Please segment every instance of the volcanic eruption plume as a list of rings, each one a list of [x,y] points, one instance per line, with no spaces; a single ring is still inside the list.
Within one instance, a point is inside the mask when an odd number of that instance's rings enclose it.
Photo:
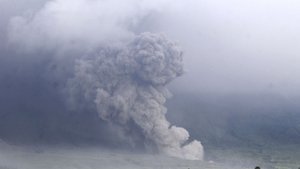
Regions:
[[[169,82],[183,73],[182,58],[182,53],[176,45],[168,40],[163,36],[148,33],[144,33],[134,38],[132,42],[121,48],[105,48],[91,54],[82,59],[77,60],[75,67],[75,77],[69,80],[68,86],[73,101],[77,99],[78,101],[82,98],[96,104],[98,114],[103,119],[121,126],[126,130],[130,130],[128,123],[132,121],[141,129],[145,139],[155,144],[160,152],[173,156],[189,159],[202,159],[202,147],[199,141],[195,141],[185,144],[189,138],[189,133],[183,128],[172,126],[166,119],[165,115],[167,110],[164,106],[166,99],[170,94],[166,86]]]

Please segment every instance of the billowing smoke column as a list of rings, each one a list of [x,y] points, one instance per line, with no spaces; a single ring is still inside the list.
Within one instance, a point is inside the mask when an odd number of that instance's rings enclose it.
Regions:
[[[45,73],[46,79],[60,84],[62,93],[66,93],[68,105],[78,111],[97,111],[100,118],[121,129],[122,133],[130,138],[132,142],[143,142],[145,147],[155,148],[160,152],[168,155],[186,159],[199,160],[203,159],[203,148],[199,141],[189,141],[189,134],[185,129],[171,125],[166,119],[165,115],[167,111],[164,105],[170,94],[166,87],[168,83],[183,73],[182,53],[178,46],[168,40],[164,36],[148,33],[139,34],[133,30],[139,30],[139,25],[143,20],[143,16],[147,16],[155,5],[151,7],[152,1],[139,1],[133,0],[121,2],[117,0],[104,1],[100,0],[55,0],[49,2],[39,11],[33,15],[25,17],[16,17],[11,20],[9,38],[10,42],[15,43],[30,52],[46,51],[46,58],[32,57],[33,60],[40,59],[48,63],[45,67],[58,67],[58,71]]]
[[[203,151],[201,143],[198,141],[187,142],[189,138],[189,133],[183,128],[172,126],[166,119],[165,115],[167,110],[164,106],[166,99],[170,94],[166,86],[169,82],[183,73],[182,58],[182,52],[175,44],[167,40],[164,36],[147,33],[143,33],[135,38],[132,42],[123,47],[114,48],[110,47],[99,50],[81,59],[77,60],[75,67],[75,77],[69,81],[68,86],[70,90],[71,98],[75,104],[83,98],[96,104],[97,110],[101,118],[119,126],[126,130],[130,130],[130,122],[136,124],[141,130],[147,142],[151,142],[157,147],[159,151],[168,155],[187,159],[198,160],[203,158]]]

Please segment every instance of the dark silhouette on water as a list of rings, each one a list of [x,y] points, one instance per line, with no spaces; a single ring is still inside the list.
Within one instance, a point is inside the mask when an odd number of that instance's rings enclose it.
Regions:
[[[260,167],[258,166],[256,166],[255,169],[260,169]]]

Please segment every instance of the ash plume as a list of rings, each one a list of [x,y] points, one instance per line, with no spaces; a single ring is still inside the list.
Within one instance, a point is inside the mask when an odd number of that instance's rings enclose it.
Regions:
[[[140,128],[147,142],[151,142],[157,147],[158,151],[169,155],[187,159],[198,160],[203,158],[203,153],[202,147],[200,141],[193,141],[187,144],[189,137],[189,133],[183,128],[174,126],[169,123],[165,116],[167,110],[164,104],[170,94],[166,86],[171,81],[183,73],[182,58],[182,53],[178,46],[167,40],[164,36],[148,33],[144,33],[136,37],[133,41],[121,48],[109,48],[101,49],[81,59],[78,59],[75,66],[75,74],[74,78],[70,79],[68,85],[70,92],[71,99],[74,105],[78,104],[83,99],[95,104],[99,116],[103,119],[120,126],[125,130],[131,130],[129,123],[132,122]]]
[[[155,148],[158,152],[176,157],[193,160],[203,160],[203,149],[200,141],[189,141],[189,132],[183,128],[172,125],[166,119],[167,110],[164,104],[170,95],[166,85],[179,76],[183,74],[182,52],[178,46],[162,35],[149,33],[137,33],[130,29],[137,26],[144,16],[154,9],[146,9],[150,1],[132,1],[133,5],[122,3],[123,8],[114,7],[117,1],[107,1],[97,0],[93,1],[83,0],[55,0],[47,3],[44,8],[33,15],[28,17],[16,17],[11,20],[9,37],[11,42],[30,52],[46,51],[45,58],[32,58],[50,61],[48,67],[56,67],[55,71],[49,71],[45,73],[45,79],[63,85],[58,85],[61,92],[69,107],[74,110],[83,112],[87,110],[97,112],[100,118],[119,128],[123,135],[129,137],[128,140],[134,144],[142,141],[145,147],[151,149]]]

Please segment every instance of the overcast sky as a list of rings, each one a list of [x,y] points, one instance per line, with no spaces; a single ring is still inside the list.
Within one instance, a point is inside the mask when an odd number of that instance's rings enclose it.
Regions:
[[[196,1],[188,0],[176,0],[172,1],[144,1],[149,7],[147,14],[133,29],[138,32],[149,31],[166,33],[172,40],[177,40],[185,52],[185,68],[187,72],[184,76],[176,81],[174,86],[182,90],[196,90],[200,92],[276,92],[284,94],[299,94],[300,78],[300,58],[299,54],[300,36],[299,30],[300,26],[300,2],[296,0],[246,0],[242,1],[236,0],[200,0]],[[9,21],[12,16],[27,15],[41,8],[48,1],[44,0],[0,0],[0,15],[1,44],[5,43]],[[121,9],[131,7],[130,3],[135,4],[135,0],[119,3],[116,7]]]

